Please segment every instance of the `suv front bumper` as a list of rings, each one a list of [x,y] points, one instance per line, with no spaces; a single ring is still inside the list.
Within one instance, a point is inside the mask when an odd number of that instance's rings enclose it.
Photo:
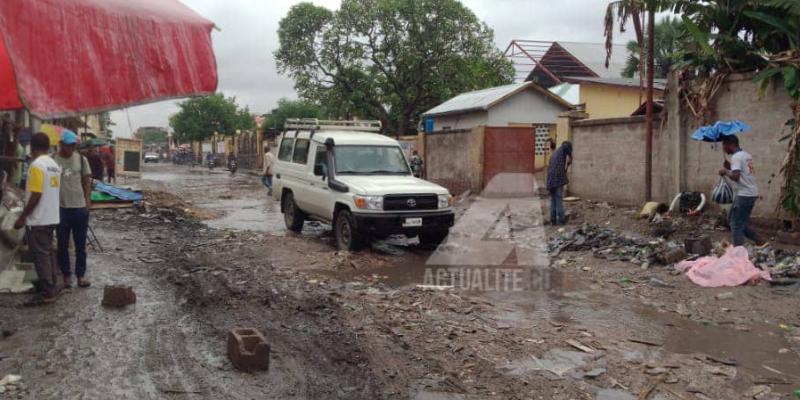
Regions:
[[[451,211],[444,211],[440,212],[396,213],[353,213],[354,228],[363,233],[378,236],[386,236],[394,234],[403,234],[407,236],[416,236],[422,231],[445,231],[454,225],[454,213]],[[407,218],[422,218],[422,226],[414,227],[404,227],[403,224]]]

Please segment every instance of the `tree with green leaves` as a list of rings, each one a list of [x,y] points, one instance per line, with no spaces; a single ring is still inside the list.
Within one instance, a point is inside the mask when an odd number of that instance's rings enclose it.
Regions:
[[[699,2],[688,0],[676,0],[673,12],[680,15],[690,35],[678,53],[679,59],[677,66],[687,76],[697,77],[703,81],[694,88],[689,85],[682,87],[682,97],[687,99],[697,118],[702,121],[708,116],[713,97],[730,73],[758,71],[753,80],[760,85],[759,90],[762,95],[770,84],[782,84],[792,101],[791,107],[795,118],[786,122],[791,131],[783,140],[788,141],[788,150],[782,166],[783,181],[781,203],[785,210],[795,215],[800,215],[800,123],[800,64],[800,3],[796,0],[735,0]]]
[[[134,136],[142,140],[143,144],[166,144],[168,141],[168,135],[167,131],[163,128],[159,127],[144,127],[138,129]]]
[[[278,101],[278,107],[273,109],[266,119],[265,127],[283,130],[285,120],[291,118],[313,118],[324,119],[328,116],[323,107],[316,103],[309,100],[300,99],[298,100],[291,100],[283,98]]]
[[[654,58],[655,69],[654,73],[656,78],[666,78],[674,63],[675,54],[677,53],[681,46],[682,41],[686,40],[687,34],[684,28],[682,20],[678,18],[667,16],[656,24],[655,29],[655,60]],[[622,73],[623,77],[631,78],[638,74],[642,67],[641,54],[643,51],[646,58],[647,53],[646,46],[640,45],[639,41],[633,40],[627,43],[628,56],[625,67]]]
[[[255,128],[255,122],[247,107],[242,108],[238,106],[235,97],[226,98],[221,92],[210,96],[193,98],[179,103],[180,111],[170,117],[170,125],[176,137],[179,142],[202,141],[217,133],[227,135],[233,135],[239,130],[251,130]]]
[[[334,11],[305,2],[295,5],[281,21],[278,32],[281,46],[274,54],[280,72],[287,74],[294,80],[295,88],[301,97],[326,105],[337,115],[347,115],[380,120],[388,131],[400,135],[413,131],[421,113],[462,92],[503,84],[511,82],[514,72],[512,65],[493,44],[493,31],[457,0],[343,0],[339,9]]]

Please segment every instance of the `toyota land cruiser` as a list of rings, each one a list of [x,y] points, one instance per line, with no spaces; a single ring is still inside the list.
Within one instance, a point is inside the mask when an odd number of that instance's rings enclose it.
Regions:
[[[274,176],[273,196],[279,201],[287,229],[300,232],[305,221],[312,219],[331,223],[334,230],[337,248],[343,250],[357,250],[374,238],[383,238],[395,234],[402,234],[408,237],[417,237],[423,246],[429,247],[437,245],[445,239],[454,221],[453,198],[446,188],[414,177],[402,149],[396,140],[378,133],[382,127],[379,121],[327,121],[312,119],[291,119],[286,122],[285,131],[279,144]]]

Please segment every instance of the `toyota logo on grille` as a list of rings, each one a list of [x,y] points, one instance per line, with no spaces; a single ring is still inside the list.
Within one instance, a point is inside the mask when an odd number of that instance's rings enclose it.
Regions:
[[[415,208],[417,205],[417,203],[415,199],[411,198],[409,199],[408,199],[406,203],[409,208]]]

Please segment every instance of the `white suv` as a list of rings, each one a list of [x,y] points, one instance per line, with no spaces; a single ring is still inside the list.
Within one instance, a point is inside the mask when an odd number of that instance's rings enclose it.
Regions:
[[[380,121],[329,121],[289,119],[280,143],[274,174],[274,196],[280,203],[287,228],[298,233],[306,220],[311,219],[332,223],[334,229],[337,248],[341,250],[356,250],[374,238],[384,238],[393,234],[403,234],[409,237],[418,236],[422,246],[431,247],[437,245],[445,239],[454,221],[453,198],[446,188],[414,177],[402,149],[396,140],[374,132],[380,130]]]

